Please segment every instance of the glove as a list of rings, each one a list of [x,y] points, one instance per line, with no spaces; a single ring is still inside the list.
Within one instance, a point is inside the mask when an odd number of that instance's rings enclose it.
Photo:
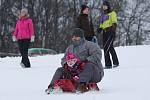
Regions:
[[[14,42],[16,42],[17,41],[16,36],[12,36],[13,43]]]
[[[35,38],[35,36],[31,36],[31,38],[30,42],[34,42]]]
[[[78,82],[79,78],[78,76],[74,76],[73,79],[75,82]]]
[[[97,32],[100,33],[102,32],[102,29],[101,28],[97,28]]]
[[[98,37],[94,36],[93,35],[92,42],[97,43],[98,43],[97,38]]]

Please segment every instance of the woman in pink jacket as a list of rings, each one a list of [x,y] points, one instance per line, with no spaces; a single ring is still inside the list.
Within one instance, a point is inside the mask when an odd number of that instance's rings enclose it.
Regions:
[[[25,7],[23,10],[22,8],[19,18],[19,20],[17,21],[15,30],[13,34],[13,41],[17,41],[18,42],[19,50],[21,54],[22,58],[20,65],[24,68],[29,68],[31,67],[30,62],[28,56],[28,50],[30,42],[34,42],[34,37],[35,39],[33,24],[32,19],[29,18],[28,10]]]

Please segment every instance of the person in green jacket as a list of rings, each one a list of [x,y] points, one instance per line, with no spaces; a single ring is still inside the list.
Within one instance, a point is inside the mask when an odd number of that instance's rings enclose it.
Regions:
[[[104,50],[105,64],[105,68],[109,69],[110,68],[119,66],[119,63],[117,55],[115,50],[113,46],[113,43],[115,38],[117,23],[117,16],[116,12],[112,10],[109,2],[108,1],[104,1],[102,6],[103,12],[100,18],[99,23],[100,23],[99,26],[98,31],[99,33],[103,32],[103,46]],[[110,54],[111,54],[113,62],[113,65],[112,62],[110,58]]]

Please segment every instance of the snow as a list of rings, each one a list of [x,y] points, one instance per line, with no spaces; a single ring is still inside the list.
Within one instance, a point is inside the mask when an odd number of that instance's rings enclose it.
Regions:
[[[150,94],[149,96],[150,90],[150,77],[149,79],[150,73],[150,64],[149,59],[150,55],[149,50],[150,52],[150,45],[146,45],[142,46],[136,46],[122,47],[114,48],[117,50],[118,56],[120,60],[120,65],[118,68],[110,69],[105,69],[105,75],[102,81],[103,82],[98,83],[99,86],[101,90],[98,92],[89,92],[82,94],[72,94],[70,93],[45,95],[44,91],[47,87],[55,71],[60,66],[60,61],[63,56],[63,54],[55,55],[34,57],[30,57],[32,68],[28,69],[24,69],[20,67],[19,63],[21,58],[19,57],[12,57],[0,58],[0,100],[48,100],[52,99],[59,100],[69,100],[67,99],[76,100],[86,100],[84,99],[91,100],[145,100],[150,100]],[[102,59],[102,63],[104,64],[104,59]]]

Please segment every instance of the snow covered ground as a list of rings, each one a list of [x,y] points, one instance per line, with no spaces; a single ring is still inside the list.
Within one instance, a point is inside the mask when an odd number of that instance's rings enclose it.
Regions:
[[[75,100],[129,100],[150,100],[150,59],[149,61],[150,53],[150,46],[148,45],[146,46],[140,46],[122,47],[116,48],[120,61],[120,65],[118,68],[112,69],[105,69],[105,75],[101,83],[98,84],[101,90],[102,91],[96,92],[90,92],[82,94],[57,94],[45,95],[44,91],[49,83],[55,71],[60,65],[60,59],[62,58],[63,54],[52,56],[32,57],[30,58],[32,66],[32,68],[28,69],[22,69],[19,64],[20,62],[20,57],[16,57],[12,58],[8,57],[4,58],[0,58],[0,100],[70,100],[68,99]],[[104,63],[104,58],[102,61],[103,65]]]

